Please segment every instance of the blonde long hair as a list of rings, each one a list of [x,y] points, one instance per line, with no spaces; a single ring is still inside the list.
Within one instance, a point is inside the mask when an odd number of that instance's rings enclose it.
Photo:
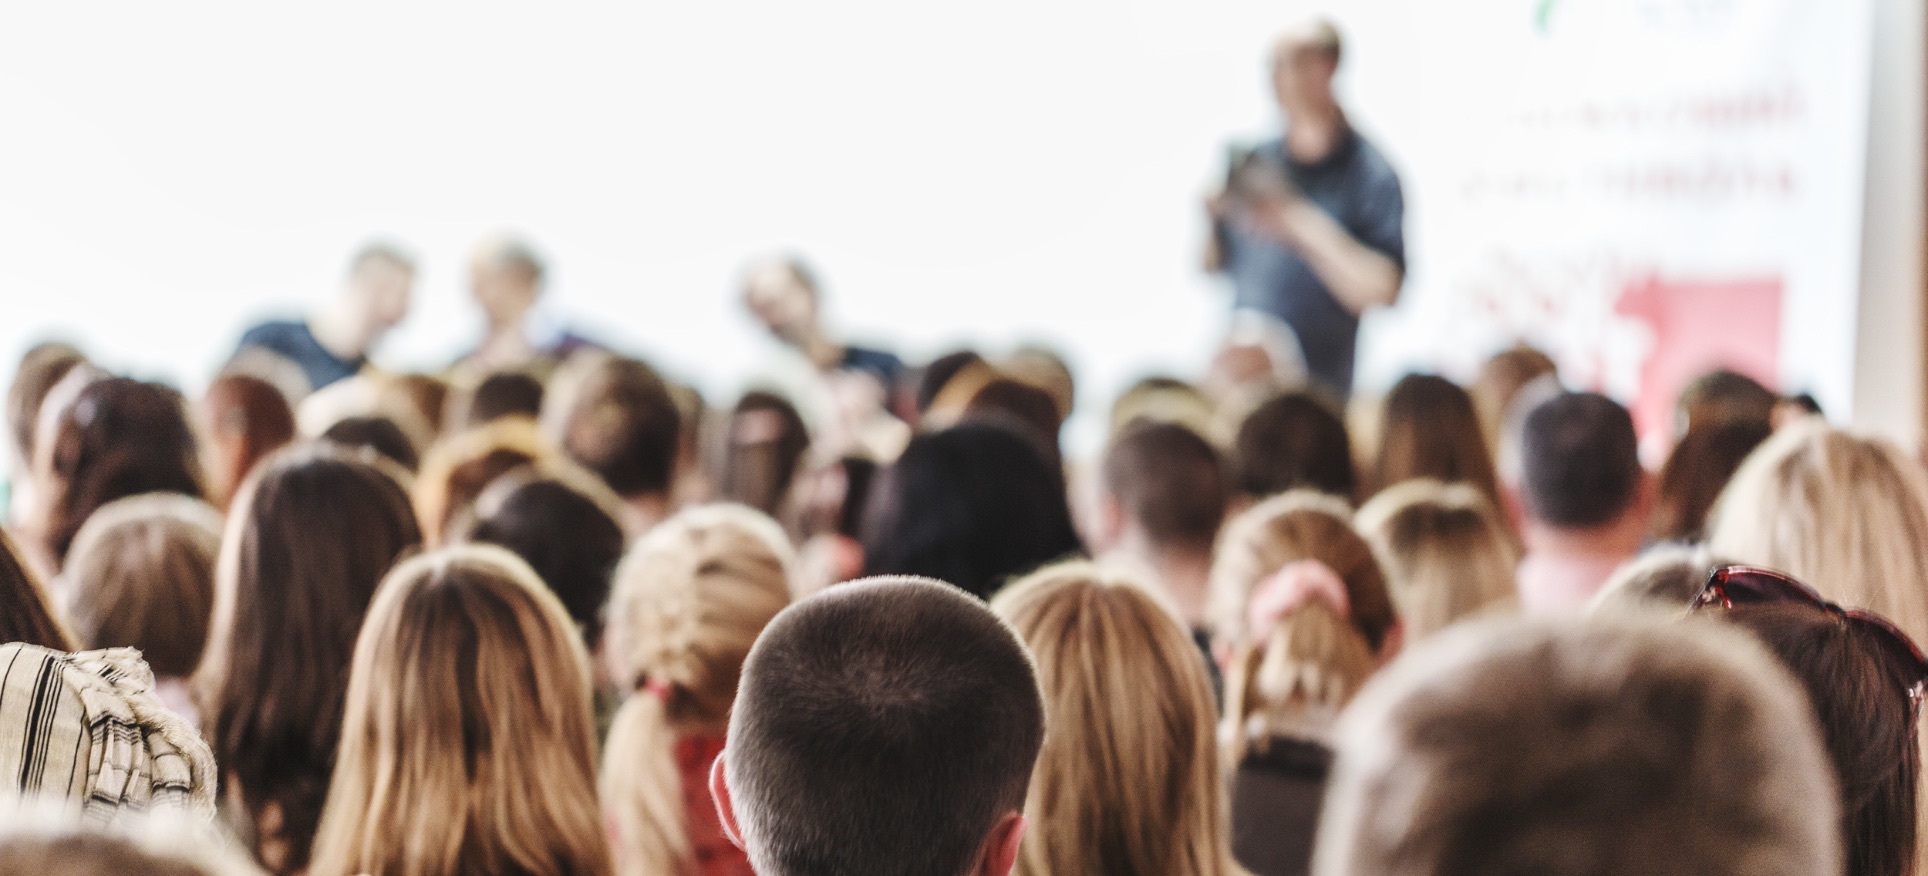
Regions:
[[[1520,556],[1498,511],[1479,489],[1469,484],[1448,484],[1425,479],[1409,481],[1387,488],[1361,508],[1354,523],[1376,551],[1409,641],[1428,636],[1454,622],[1507,602],[1516,594],[1515,578]]]
[[[384,876],[444,876],[479,872],[561,876],[609,873],[610,861],[596,800],[589,664],[574,625],[560,604],[523,561],[501,548],[468,544],[402,562],[382,583],[356,645],[339,756],[309,869],[317,876],[370,872]]]
[[[1350,509],[1342,500],[1301,490],[1269,499],[1236,516],[1227,526],[1215,553],[1210,580],[1219,651],[1226,668],[1225,714],[1221,738],[1228,760],[1235,763],[1252,750],[1264,751],[1274,736],[1293,736],[1322,742],[1338,713],[1376,669],[1399,627],[1384,575],[1369,544],[1353,529]],[[1260,583],[1293,563],[1310,560],[1325,565],[1342,580],[1347,599],[1345,611],[1313,599],[1286,613],[1268,629],[1246,630],[1247,607]]]
[[[726,730],[744,660],[761,631],[791,600],[791,550],[779,525],[764,514],[742,505],[720,504],[687,509],[655,528],[629,552],[617,569],[605,632],[613,677],[631,692],[618,712],[608,737],[600,785],[611,822],[619,873],[655,876],[693,872],[694,861],[681,780],[673,755],[676,738],[688,734],[721,734]]]
[[[1928,472],[1892,443],[1831,428],[1818,421],[1790,426],[1770,438],[1745,461],[1718,500],[1709,525],[1708,546],[1715,555],[1773,568],[1797,577],[1843,605],[1865,608],[1892,620],[1917,642],[1928,642]]]
[[[1181,622],[1141,584],[1084,562],[1068,562],[1040,570],[1005,589],[992,602],[992,610],[1008,621],[1033,652],[1045,701],[1047,734],[1032,781],[1026,811],[1032,831],[1021,847],[1014,873],[1024,876],[1094,872],[1148,876],[1229,876],[1242,873],[1229,850],[1229,815],[1214,731],[1215,704],[1201,656]]]

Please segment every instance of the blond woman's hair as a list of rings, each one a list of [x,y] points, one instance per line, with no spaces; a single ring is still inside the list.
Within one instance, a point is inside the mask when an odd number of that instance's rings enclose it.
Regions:
[[[611,824],[619,872],[639,876],[693,873],[694,861],[681,780],[673,754],[678,735],[725,733],[745,657],[765,626],[790,603],[792,555],[781,527],[767,516],[744,505],[718,504],[687,509],[656,527],[627,554],[616,571],[605,632],[613,677],[630,692],[615,718],[608,737],[600,784]]]
[[[1285,736],[1321,741],[1340,710],[1374,672],[1396,621],[1385,578],[1370,546],[1352,527],[1350,507],[1335,496],[1296,490],[1267,500],[1233,518],[1220,538],[1211,573],[1211,595],[1218,648],[1225,661],[1225,716],[1220,732],[1227,761],[1236,763],[1252,751],[1264,752],[1274,737]],[[1346,612],[1317,599],[1301,604],[1267,629],[1246,629],[1247,606],[1257,585],[1289,564],[1306,560],[1321,562],[1339,576],[1345,587],[1348,605]]]
[[[1516,573],[1520,555],[1499,512],[1478,488],[1423,479],[1392,485],[1361,508],[1354,523],[1374,549],[1386,576],[1409,642],[1432,634],[1450,624],[1507,602],[1516,594]]]
[[[1928,473],[1893,443],[1833,429],[1819,420],[1790,426],[1767,440],[1743,463],[1717,503],[1710,521],[1708,546],[1714,554],[1792,574],[1840,604],[1864,608],[1890,619],[1918,642],[1928,642]]]
[[[1231,649],[1265,637],[1268,631],[1245,630],[1247,603],[1259,583],[1292,562],[1317,559],[1336,572],[1345,583],[1354,623],[1375,653],[1383,646],[1396,618],[1384,575],[1370,546],[1352,526],[1352,509],[1340,498],[1306,489],[1287,492],[1258,503],[1230,520],[1218,539],[1209,579],[1209,620],[1216,645]]]
[[[1086,872],[1223,876],[1242,873],[1229,850],[1229,817],[1214,730],[1215,703],[1201,655],[1181,622],[1141,583],[1076,560],[1048,567],[1014,583],[992,600],[992,610],[1009,622],[1032,651],[1045,701],[1047,734],[1032,780],[1026,811],[1032,829],[1022,846],[1014,873],[1029,876]]]
[[[501,548],[468,544],[404,561],[382,582],[356,645],[340,749],[309,870],[316,874],[376,873],[385,876],[451,876],[462,873],[521,873],[533,876],[577,876],[609,873],[610,863],[594,786],[595,757],[588,659],[574,625],[557,599],[520,558]]]

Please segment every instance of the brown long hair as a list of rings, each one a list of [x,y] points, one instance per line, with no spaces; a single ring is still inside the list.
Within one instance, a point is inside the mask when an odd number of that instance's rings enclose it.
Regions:
[[[1467,483],[1480,491],[1496,508],[1502,507],[1491,453],[1471,396],[1457,385],[1439,376],[1411,374],[1401,379],[1386,397],[1372,488],[1375,493],[1407,480],[1427,478],[1447,483]]]
[[[290,449],[266,460],[244,485],[228,523],[217,568],[215,611],[209,646],[196,678],[208,733],[229,792],[238,799],[249,827],[260,828],[266,815],[278,812],[278,828],[255,838],[255,851],[276,872],[294,872],[304,868],[334,762],[354,640],[377,584],[397,559],[421,541],[406,491],[382,464],[323,446]]]
[[[204,499],[206,491],[197,444],[182,395],[168,386],[111,376],[86,385],[72,403],[59,412],[51,446],[37,449],[40,479],[48,492],[44,544],[59,563],[83,523],[96,509],[116,499],[148,492],[173,492]]]
[[[992,600],[992,610],[1008,621],[1033,652],[1045,703],[1048,731],[1025,808],[1033,830],[1022,846],[1014,873],[1027,876],[1088,872],[1150,876],[1231,876],[1242,873],[1229,849],[1229,818],[1215,734],[1216,707],[1205,668],[1183,624],[1140,583],[1076,561],[1047,568],[1016,582]]]
[[[570,617],[526,563],[502,548],[468,544],[419,557],[397,567],[384,581],[355,647],[340,752],[315,848],[314,874],[380,873],[384,876],[454,876],[472,873],[525,874],[529,876],[604,876],[611,868],[595,792],[595,757],[588,658]]]
[[[73,651],[74,647],[71,636],[52,611],[44,586],[25,563],[14,540],[4,529],[0,529],[0,642],[22,642],[60,651]]]

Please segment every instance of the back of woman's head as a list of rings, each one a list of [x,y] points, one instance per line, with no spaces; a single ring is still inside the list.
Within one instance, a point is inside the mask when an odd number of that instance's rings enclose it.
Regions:
[[[1906,691],[1918,681],[1876,638],[1882,635],[1867,625],[1844,620],[1818,607],[1794,603],[1738,607],[1720,615],[1754,633],[1801,681],[1818,718],[1824,742],[1834,766],[1841,796],[1842,833],[1850,876],[1904,876],[1912,872],[1917,832],[1916,810],[1920,760],[1915,731],[1916,713]]]
[[[254,827],[272,810],[281,829],[259,838],[257,849],[276,870],[295,871],[304,864],[334,760],[353,644],[377,585],[399,557],[421,541],[405,490],[382,464],[319,445],[287,450],[265,461],[244,485],[228,521],[216,572],[215,614],[207,651],[196,677],[210,738],[227,784],[236,791]]]
[[[547,463],[561,457],[535,420],[519,417],[509,417],[446,437],[427,451],[412,489],[414,507],[419,524],[430,547],[441,544],[450,534],[451,527],[460,521],[486,487],[498,477],[530,463]]]
[[[795,407],[782,396],[768,392],[750,392],[743,396],[730,416],[726,451],[722,465],[720,491],[725,500],[744,504],[771,515],[780,513],[811,442],[807,427]]]
[[[1338,575],[1345,587],[1353,620],[1375,654],[1384,648],[1397,620],[1386,579],[1369,544],[1353,529],[1351,509],[1341,499],[1309,489],[1279,495],[1251,507],[1228,522],[1215,551],[1210,575],[1208,612],[1215,642],[1226,649],[1246,645],[1265,632],[1245,629],[1249,601],[1259,584],[1294,562],[1316,559]]]
[[[1405,482],[1383,491],[1359,511],[1354,523],[1374,549],[1391,587],[1393,598],[1410,641],[1424,636],[1513,597],[1519,554],[1495,506],[1472,485],[1423,480]]]
[[[1551,376],[1557,379],[1557,366],[1543,351],[1521,344],[1494,354],[1484,363],[1470,388],[1489,444],[1498,443],[1516,398],[1524,387],[1540,379]]]
[[[82,524],[96,509],[116,499],[148,492],[173,492],[200,498],[206,494],[198,450],[183,398],[173,388],[112,376],[87,385],[60,414],[51,446],[38,451],[45,463],[42,480],[48,487],[45,541],[54,556],[63,557]]]
[[[547,469],[527,465],[495,479],[476,500],[465,540],[502,546],[525,560],[558,598],[582,632],[586,644],[593,650],[602,633],[602,611],[609,595],[612,577],[627,541],[618,518],[620,501],[593,474],[559,463]]]
[[[45,342],[36,345],[23,354],[15,370],[6,398],[6,418],[15,459],[23,462],[32,458],[36,427],[41,404],[51,389],[75,367],[86,362],[84,354],[67,343]]]
[[[320,439],[350,450],[364,450],[375,453],[410,472],[416,471],[420,464],[420,451],[408,433],[392,419],[382,415],[349,416],[337,421],[321,433]]]
[[[1307,487],[1352,501],[1357,488],[1356,477],[1348,432],[1340,416],[1310,394],[1290,393],[1273,398],[1254,409],[1238,427],[1233,456],[1236,487],[1250,497],[1260,498]]]
[[[1708,516],[1720,494],[1747,456],[1772,435],[1772,427],[1764,420],[1744,418],[1702,424],[1691,427],[1676,445],[1660,472],[1652,527],[1655,538],[1663,541],[1698,542],[1704,538]]]
[[[602,780],[605,805],[609,808],[623,872],[659,874],[690,872],[692,847],[680,778],[672,752],[677,737],[704,734],[720,737],[727,725],[744,660],[761,631],[791,600],[791,552],[780,527],[767,516],[741,505],[710,505],[685,510],[656,527],[633,548],[620,565],[610,603],[607,645],[613,676],[629,693],[609,733]]]
[[[68,553],[62,574],[70,602],[68,615],[81,648],[91,650],[118,647],[136,647],[158,677],[187,677],[200,662],[213,609],[215,569],[223,523],[220,513],[203,501],[174,494],[149,494],[121,499],[102,507],[83,525]]]
[[[520,873],[541,876],[605,873],[610,867],[594,790],[594,745],[587,655],[564,608],[519,558],[494,546],[466,545],[412,559],[398,566],[382,584],[355,647],[340,753],[315,849],[313,872],[451,876],[462,873]]]
[[[1203,876],[1238,873],[1228,850],[1229,827],[1214,730],[1216,708],[1205,667],[1185,627],[1144,586],[1081,561],[1051,566],[1018,581],[994,598],[991,608],[1010,623],[1034,654],[1050,729],[1033,776],[1026,812],[1032,830],[1019,853],[1018,873],[1199,874]]]
[[[1864,438],[1815,422],[1793,425],[1778,432],[1745,461],[1719,499],[1710,521],[1708,546],[1717,555],[1790,573],[1841,604],[1862,606],[1892,620],[1917,641],[1928,641],[1928,473],[1895,445],[1880,438]]]
[[[211,499],[225,509],[242,482],[258,461],[296,439],[296,424],[293,410],[286,396],[275,385],[257,377],[238,374],[223,374],[210,384],[197,409],[204,437],[207,441]]]
[[[19,548],[5,529],[0,529],[0,642],[22,642],[58,651],[75,651],[71,636],[57,618],[43,584],[28,566]]]
[[[1026,438],[992,422],[969,422],[915,437],[894,465],[879,476],[868,505],[863,537],[867,575],[902,574],[939,578],[985,599],[1009,578],[1082,550],[1070,514],[1061,475]]]
[[[1385,400],[1373,490],[1383,490],[1416,477],[1471,485],[1497,505],[1499,496],[1492,455],[1469,393],[1450,381],[1434,375],[1408,375],[1397,382]]]

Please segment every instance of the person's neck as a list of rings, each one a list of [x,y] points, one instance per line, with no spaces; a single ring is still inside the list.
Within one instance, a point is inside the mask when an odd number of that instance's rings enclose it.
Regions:
[[[369,344],[365,334],[359,330],[339,307],[322,310],[310,317],[308,324],[309,331],[323,348],[338,359],[347,362],[352,362],[362,359],[367,353]]]
[[[1628,557],[1638,553],[1642,545],[1643,529],[1623,520],[1589,528],[1558,527],[1528,518],[1523,536],[1528,556],[1586,559],[1607,559]]]
[[[1210,547],[1159,546],[1134,527],[1123,535],[1115,551],[1153,574],[1184,622],[1192,629],[1201,629],[1205,627],[1211,560]]]
[[[625,515],[624,528],[631,535],[632,539],[640,537],[665,520],[670,514],[670,503],[667,492],[645,493],[623,497]]]
[[[820,325],[813,325],[796,340],[796,346],[809,361],[820,370],[829,371],[841,366],[847,351],[845,346],[832,340]]]
[[[1313,164],[1327,158],[1338,145],[1346,129],[1345,115],[1336,102],[1326,101],[1291,108],[1288,113],[1289,123],[1285,136],[1285,150],[1289,157],[1302,164]]]

